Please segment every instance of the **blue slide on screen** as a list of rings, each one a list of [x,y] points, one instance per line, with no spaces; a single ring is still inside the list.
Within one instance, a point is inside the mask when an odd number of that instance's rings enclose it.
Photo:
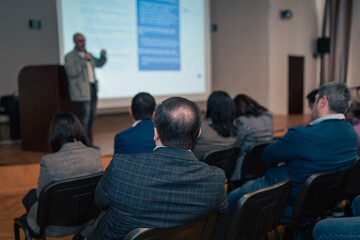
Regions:
[[[170,2],[165,2],[146,0],[137,0],[137,10],[138,36],[139,70],[180,70],[180,51],[179,44],[180,46],[179,29],[179,1],[177,0]]]

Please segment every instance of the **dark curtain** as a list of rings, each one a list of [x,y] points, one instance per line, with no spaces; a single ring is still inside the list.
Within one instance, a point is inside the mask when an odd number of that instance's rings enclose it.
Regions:
[[[330,37],[330,53],[322,55],[321,62],[321,66],[320,85],[333,81],[342,82],[346,82],[348,59],[351,20],[352,0],[326,0],[323,27],[322,31],[323,37]]]

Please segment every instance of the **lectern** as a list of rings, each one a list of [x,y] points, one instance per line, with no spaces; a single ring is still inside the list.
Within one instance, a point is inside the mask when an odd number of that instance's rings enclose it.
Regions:
[[[27,151],[49,151],[49,145],[48,141],[49,135],[49,126],[54,115],[59,112],[66,111],[72,112],[78,115],[77,105],[73,102],[71,102],[68,89],[68,82],[64,67],[59,65],[47,65],[43,66],[27,66],[20,71],[18,82],[19,86],[19,101],[20,121],[22,150]]]

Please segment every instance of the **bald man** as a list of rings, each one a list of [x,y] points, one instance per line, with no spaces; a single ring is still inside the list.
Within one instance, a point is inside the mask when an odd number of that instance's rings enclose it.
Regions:
[[[225,190],[225,174],[221,169],[206,164],[198,160],[190,150],[199,136],[202,116],[200,110],[196,104],[186,99],[178,97],[174,97],[166,100],[158,107],[155,113],[154,127],[154,139],[156,147],[151,153],[135,154],[115,154],[98,185],[95,194],[95,199],[99,207],[107,210],[89,239],[123,239],[128,232],[135,228],[171,227],[186,224],[203,217],[212,212],[227,212],[227,200]]]

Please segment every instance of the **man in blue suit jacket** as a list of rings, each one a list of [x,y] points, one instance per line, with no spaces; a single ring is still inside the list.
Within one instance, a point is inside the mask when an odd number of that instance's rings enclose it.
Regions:
[[[135,121],[132,127],[124,131],[119,133],[115,136],[114,147],[114,154],[123,154],[146,153],[151,152],[155,148],[154,133],[154,125],[151,119],[153,118],[156,104],[154,98],[150,94],[143,92],[139,92],[132,100],[131,108],[129,110],[130,114]]]
[[[205,216],[212,212],[227,212],[227,199],[225,189],[225,175],[224,171],[216,167],[208,165],[198,160],[190,150],[194,145],[200,133],[202,115],[200,110],[196,104],[186,99],[178,97],[173,97],[164,101],[156,110],[154,138],[156,143],[156,148],[152,153],[134,154],[115,154],[113,158],[97,186],[95,193],[95,200],[99,207],[107,210],[97,226],[92,232],[90,239],[123,239],[128,232],[135,228],[145,228],[170,227],[187,224]]]
[[[350,123],[344,121],[344,113],[349,106],[351,98],[351,93],[348,87],[342,83],[329,83],[320,88],[316,98],[312,111],[312,116],[313,122],[308,126],[304,127],[302,126],[290,129],[287,134],[276,142],[266,147],[262,156],[264,162],[272,167],[266,171],[264,178],[249,181],[239,188],[228,194],[229,206],[230,210],[244,194],[275,184],[287,178],[293,181],[292,190],[285,214],[286,217],[292,217],[292,206],[297,195],[302,185],[310,175],[317,173],[332,171],[340,171],[348,169],[352,166],[357,157],[357,137],[355,132]]]

